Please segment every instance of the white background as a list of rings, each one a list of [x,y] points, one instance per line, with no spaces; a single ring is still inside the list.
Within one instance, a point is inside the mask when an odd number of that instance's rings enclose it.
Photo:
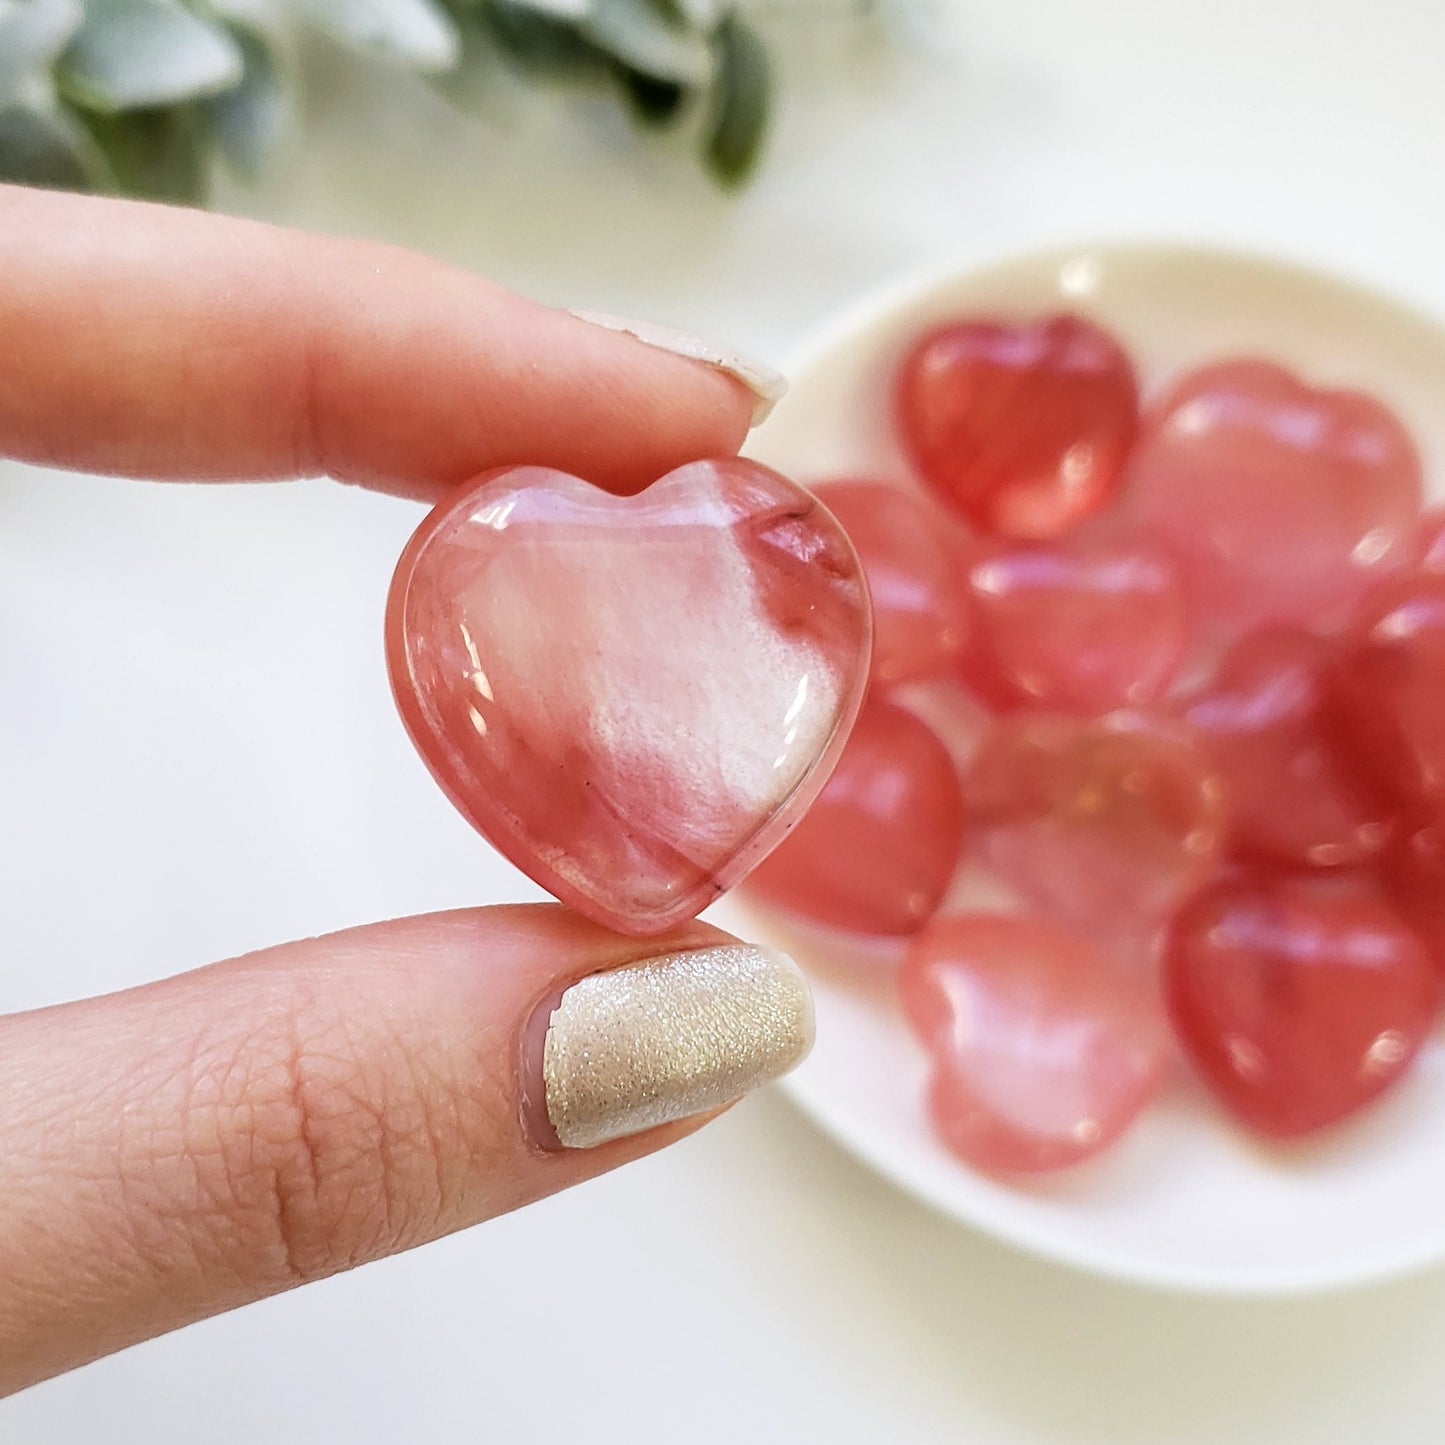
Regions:
[[[1445,1405],[1445,1273],[1313,1302],[1236,1304],[1164,1297],[1092,1281],[1022,1258],[935,1218],[837,1152],[778,1096],[761,1096],[669,1153],[478,1231],[147,1345],[0,1406],[4,1445],[74,1442],[716,1441],[971,1442],[988,1445],[1439,1441]],[[741,199],[720,199],[671,159],[522,106],[507,124],[454,122],[410,85],[323,68],[306,143],[259,191],[226,197],[236,209],[413,244],[556,301],[666,319],[778,358],[856,292],[914,264],[1096,237],[1207,239],[1263,248],[1376,282],[1445,316],[1445,10],[1428,0],[998,0],[959,7],[954,58],[888,53],[847,30],[795,29],[786,44],[786,100],[767,170]],[[378,641],[384,588],[416,509],[322,484],[262,489],[154,488],[7,469],[0,473],[0,809],[7,941],[0,951],[0,1007],[25,1007],[137,982],[257,945],[392,914],[531,895],[452,815],[413,758],[390,709]]]

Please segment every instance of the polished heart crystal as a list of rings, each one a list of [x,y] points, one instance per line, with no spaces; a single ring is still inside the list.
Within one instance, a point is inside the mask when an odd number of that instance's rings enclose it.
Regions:
[[[1421,573],[1390,581],[1372,592],[1358,613],[1332,673],[1332,720],[1337,746],[1389,796],[1409,811],[1445,818],[1445,575]]]
[[[1147,418],[1130,466],[1124,504],[1130,520],[1166,545],[1181,562],[1194,601],[1224,632],[1270,621],[1314,623],[1334,618],[1372,583],[1408,562],[1422,495],[1420,459],[1404,426],[1378,399],[1360,392],[1316,389],[1276,364],[1255,360],[1229,360],[1205,366],[1180,379]]]
[[[1185,651],[1189,631],[1182,584],[1172,559],[1153,546],[1131,542],[1082,546],[1074,544],[996,546],[979,549],[968,572],[974,629],[960,672],[971,693],[996,711],[1010,711],[1024,706],[1089,716],[1153,701],[1171,680]]]
[[[925,497],[899,487],[863,479],[824,483],[813,489],[848,533],[858,553],[871,594],[874,620],[872,678],[882,686],[946,674],[964,647],[969,630],[966,594],[959,557],[962,529]]]
[[[1231,802],[1230,849],[1239,855],[1317,867],[1358,864],[1380,852],[1391,836],[1396,812],[1333,744],[1328,685],[1335,649],[1331,642],[1299,629],[1279,625],[1245,636],[1224,658],[1211,682],[1180,705],[1182,715],[1198,734],[1227,785]]]
[[[937,909],[957,866],[963,838],[964,814],[962,795],[951,757],[935,733],[912,713],[883,700],[871,699],[865,705],[833,774],[802,821],[746,881],[747,892],[797,915],[837,929],[882,936],[911,934],[923,926]]]
[[[1141,715],[1118,713],[1097,721],[1025,717],[1000,724],[981,744],[965,777],[965,807],[983,859],[1039,912],[1070,925],[1116,937],[1148,931],[1207,878],[1222,847],[1227,815],[1225,789],[1208,757],[1183,728]]]
[[[1384,894],[1424,942],[1438,973],[1445,975],[1445,821],[1430,821],[1417,818],[1399,830],[1376,860],[1374,870]]]
[[[1432,573],[1445,573],[1445,509],[1436,508],[1428,511],[1421,517],[1416,533],[1414,552],[1415,563],[1419,570]]]
[[[439,783],[467,820],[543,887],[591,918],[627,933],[656,933],[694,915],[765,856],[817,795],[847,737],[867,679],[870,627],[866,590],[856,557],[841,528],[810,495],[760,464],[732,459],[691,464],[669,474],[635,497],[618,498],[549,468],[514,468],[483,479],[429,514],[401,557],[388,605],[388,654],[395,697],[410,734]]]
[[[1137,386],[1131,362],[1117,341],[1098,326],[1075,316],[1062,315],[1018,324],[989,320],[966,320],[946,325],[923,336],[904,357],[895,382],[895,410],[900,437],[921,477],[984,532],[1018,538],[1055,539],[1109,501],[1138,424]]]
[[[941,1141],[966,1162],[992,1172],[1040,1171],[1074,1164],[1107,1147],[1126,1129],[1157,1090],[1162,1070],[1163,1036],[1157,1005],[1135,975],[1083,938],[1041,923],[1018,918],[972,914],[939,918],[914,940],[898,977],[903,1011],[930,1058],[929,1112]]]
[[[1178,1036],[1203,1077],[1236,1116],[1261,1133],[1281,1137],[1307,1133],[1343,1119],[1378,1095],[1406,1069],[1431,1027],[1437,1006],[1437,982],[1423,943],[1396,913],[1357,880],[1312,879],[1221,881],[1186,906],[1172,926],[1165,965],[1168,1006]]]

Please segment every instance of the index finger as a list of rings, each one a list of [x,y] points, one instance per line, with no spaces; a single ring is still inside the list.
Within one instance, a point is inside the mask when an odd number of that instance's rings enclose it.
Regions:
[[[555,466],[617,492],[634,491],[683,462],[737,451],[758,398],[739,378],[747,369],[699,362],[519,296],[460,269],[375,243],[310,236],[258,223],[163,207],[0,186],[0,454],[47,465],[129,475],[195,479],[274,478],[326,474],[380,490],[427,499],[487,468],[521,462]]]

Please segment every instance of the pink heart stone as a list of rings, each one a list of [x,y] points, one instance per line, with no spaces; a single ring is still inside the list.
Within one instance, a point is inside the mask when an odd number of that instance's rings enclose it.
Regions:
[[[968,822],[984,861],[1038,911],[1073,927],[1114,938],[1145,933],[1207,879],[1221,850],[1227,815],[1226,793],[1210,761],[1185,729],[1141,714],[1117,713],[1096,721],[1044,717],[1009,720],[983,740],[964,779]]]
[[[1438,986],[1424,944],[1399,917],[1356,879],[1265,878],[1222,881],[1196,898],[1174,920],[1167,949],[1166,992],[1177,1036],[1207,1082],[1235,1114],[1260,1133],[1282,1137],[1308,1133],[1350,1115],[1401,1076],[1430,1030],[1438,1005]]]
[[[951,756],[938,736],[918,717],[895,704],[869,696],[832,776],[800,824],[748,879],[747,892],[793,913],[837,929],[880,937],[916,933],[937,910],[957,866],[963,842],[964,812],[962,794]]]
[[[965,1161],[992,1172],[1040,1171],[1074,1164],[1104,1149],[1129,1126],[1159,1087],[1164,1058],[1162,1022],[1150,988],[1089,941],[1045,924],[1019,918],[976,914],[940,918],[914,940],[899,975],[899,992],[905,1015],[933,1062],[928,1107],[942,1142]]]
[[[1233,359],[1205,366],[1182,378],[1148,417],[1126,480],[1125,507],[1131,519],[1172,550],[1184,568],[1192,602],[1227,631],[1266,621],[1318,622],[1333,619],[1372,583],[1409,562],[1422,495],[1420,458],[1402,423],[1377,399],[1361,392],[1316,389],[1272,362]]]
[[[821,484],[813,490],[846,529],[860,557],[872,599],[874,624],[873,679],[882,686],[945,675],[957,660],[969,633],[968,601],[959,561],[964,529],[925,497],[879,481],[845,480]]]
[[[1433,819],[1445,818],[1445,576],[1432,571],[1390,581],[1371,593],[1353,621],[1333,670],[1331,721],[1340,752],[1399,805]]]
[[[1365,783],[1332,741],[1328,703],[1335,645],[1301,629],[1279,626],[1248,634],[1225,656],[1209,685],[1179,704],[1182,716],[1193,727],[1226,782],[1231,801],[1230,846],[1235,854],[1289,864],[1328,867],[1358,864],[1379,853],[1392,836],[1395,812]]]
[[[1424,513],[1418,525],[1415,542],[1416,564],[1419,570],[1431,573],[1445,573],[1445,509],[1435,508]]]
[[[1375,873],[1384,895],[1425,944],[1436,971],[1445,977],[1445,824],[1416,819],[1414,827],[1399,832],[1375,862]]]
[[[962,679],[979,700],[1001,713],[1024,707],[1089,716],[1147,703],[1159,696],[1179,668],[1189,635],[1182,582],[1170,557],[1157,548],[1136,541],[1098,545],[1060,544],[980,549],[968,572],[974,622],[973,636],[962,663]]]
[[[920,475],[953,506],[985,533],[1028,539],[1057,538],[1108,504],[1139,422],[1137,384],[1129,358],[1114,337],[1081,316],[1059,315],[1024,323],[970,318],[946,324],[922,336],[902,359],[895,380],[895,416],[901,441]]]
[[[486,476],[431,512],[406,548],[393,581],[387,616],[388,663],[400,713],[424,761],[461,814],[515,864],[563,902],[607,926],[633,934],[659,933],[694,915],[740,879],[779,842],[821,789],[848,735],[865,687],[870,647],[869,602],[857,558],[840,526],[808,493],[761,465],[740,458],[693,463],[668,474],[637,496],[620,498],[550,468],[519,467]]]

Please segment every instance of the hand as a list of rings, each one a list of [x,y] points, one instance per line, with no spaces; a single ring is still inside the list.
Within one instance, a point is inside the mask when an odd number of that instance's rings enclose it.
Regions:
[[[680,1138],[743,1092],[797,1062],[811,1038],[807,993],[792,966],[699,924],[646,942],[612,935],[557,907],[511,907],[411,918],[275,948],[121,994],[0,1019],[0,1395],[188,1322],[427,1241],[574,1184]],[[321,474],[425,500],[493,465],[545,463],[627,492],[691,458],[735,452],[756,402],[733,367],[700,364],[406,253],[173,210],[0,188],[0,455],[99,472],[210,480]]]

